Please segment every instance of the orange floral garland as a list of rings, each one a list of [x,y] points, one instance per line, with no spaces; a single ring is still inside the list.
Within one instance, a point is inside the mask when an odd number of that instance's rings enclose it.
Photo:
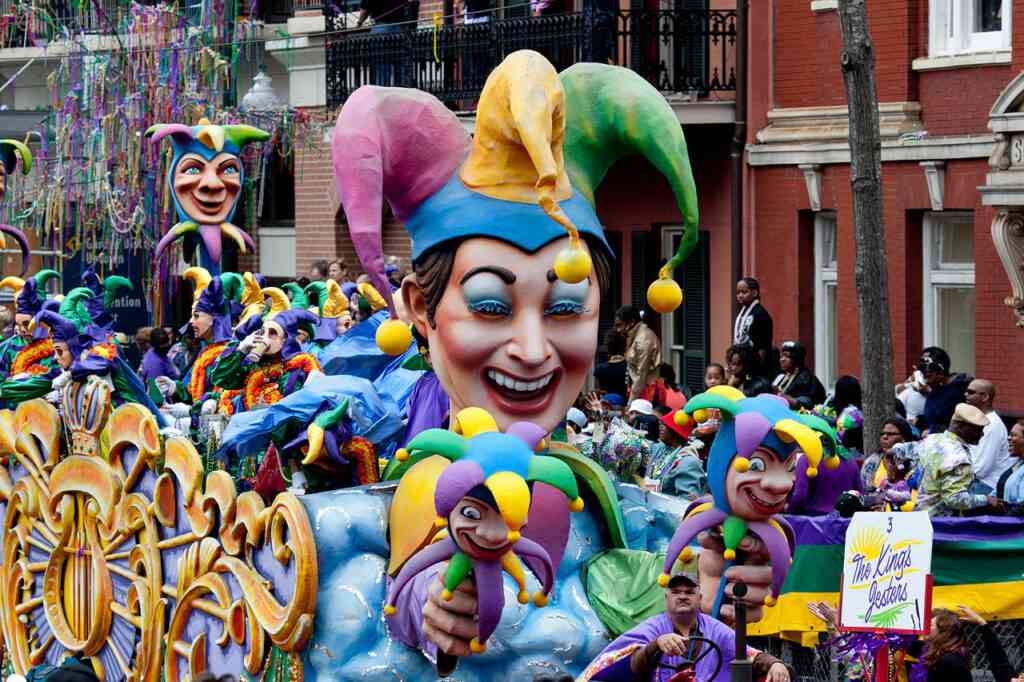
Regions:
[[[279,386],[279,381],[286,373],[296,370],[304,371],[307,375],[314,370],[321,371],[321,367],[315,357],[307,353],[300,353],[293,356],[283,363],[275,363],[257,368],[248,375],[243,390],[243,404],[246,410],[250,410],[260,405],[268,406],[275,404],[283,398]]]
[[[209,368],[219,356],[227,344],[223,341],[209,346],[201,352],[193,364],[192,371],[189,382],[188,390],[193,402],[198,402],[206,392],[206,375]]]
[[[54,347],[51,339],[47,338],[32,342],[23,348],[15,355],[10,372],[11,376],[24,373],[39,375],[48,372],[49,368],[41,364],[45,359],[54,357]]]

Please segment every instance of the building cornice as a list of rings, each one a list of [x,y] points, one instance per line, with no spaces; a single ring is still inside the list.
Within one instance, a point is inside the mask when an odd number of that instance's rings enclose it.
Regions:
[[[957,159],[986,158],[991,155],[995,144],[995,136],[987,134],[974,135],[882,140],[881,155],[883,162],[948,160]],[[845,141],[819,144],[797,143],[767,145],[763,144],[751,144],[747,146],[747,161],[750,166],[759,166],[817,164],[848,164],[850,160],[849,143]]]

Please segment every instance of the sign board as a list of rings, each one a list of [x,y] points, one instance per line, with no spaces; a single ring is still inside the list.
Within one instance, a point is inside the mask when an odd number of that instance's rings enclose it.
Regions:
[[[115,274],[124,276],[133,283],[133,291],[123,291],[113,300],[110,312],[114,320],[114,330],[132,336],[138,328],[150,325],[151,321],[147,293],[141,290],[143,274],[148,266],[148,256],[144,250],[133,251],[121,250],[113,257],[113,268],[108,267],[112,257],[107,253],[98,253],[86,254],[83,247],[63,265],[64,292],[80,285],[82,273],[86,263],[96,264],[101,277]]]
[[[929,516],[924,512],[862,512],[854,515],[846,532],[839,619],[839,630],[913,634],[926,634],[930,628],[932,584],[931,569],[933,532]]]

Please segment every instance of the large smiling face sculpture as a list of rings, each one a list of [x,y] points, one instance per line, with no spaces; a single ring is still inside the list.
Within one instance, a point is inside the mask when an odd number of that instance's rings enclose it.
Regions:
[[[157,260],[174,241],[185,237],[187,248],[193,248],[196,234],[202,247],[200,264],[214,274],[219,273],[219,263],[222,251],[222,235],[231,238],[243,254],[254,247],[251,237],[231,223],[244,182],[244,169],[240,156],[242,148],[249,143],[267,141],[270,137],[269,133],[247,125],[214,125],[202,118],[197,125],[163,124],[152,126],[146,133],[155,143],[169,136],[173,146],[173,157],[169,169],[167,181],[172,193],[179,222],[166,233],[157,246],[156,255]]]

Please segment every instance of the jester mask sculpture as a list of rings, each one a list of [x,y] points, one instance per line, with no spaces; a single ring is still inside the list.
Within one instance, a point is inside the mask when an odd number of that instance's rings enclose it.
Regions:
[[[200,265],[215,275],[219,273],[223,235],[232,240],[243,254],[254,247],[251,236],[231,223],[244,183],[244,169],[240,155],[246,144],[269,140],[269,133],[247,125],[215,125],[202,118],[197,125],[163,124],[153,126],[145,132],[155,143],[169,136],[173,146],[173,156],[169,167],[167,181],[173,195],[178,221],[159,242],[155,256],[158,261],[168,246],[179,239],[185,239],[185,258],[190,260],[197,243],[200,247]]]
[[[725,547],[723,555],[727,569],[736,559],[740,543],[749,531],[759,537],[769,552],[773,571],[771,592],[764,602],[770,606],[778,596],[790,564],[792,532],[779,516],[784,510],[794,483],[798,450],[808,459],[807,477],[815,477],[823,454],[822,429],[815,428],[816,418],[796,414],[778,397],[765,395],[746,399],[733,387],[716,387],[688,401],[684,409],[685,415],[697,415],[701,420],[710,408],[720,410],[722,422],[711,448],[707,468],[711,499],[694,505],[675,532],[669,545],[659,583],[666,587],[671,576],[671,568],[676,559],[689,560],[693,551],[687,546],[701,531],[720,527]],[[721,606],[725,585],[722,581],[711,612],[716,617]],[[839,465],[838,457],[833,454],[824,461],[831,469]],[[677,416],[677,422],[687,418]]]
[[[33,166],[33,158],[30,150],[24,143],[11,139],[1,139],[0,144],[0,204],[6,198],[7,174],[15,172],[19,165],[24,176],[29,174]],[[30,249],[27,238],[21,230],[6,224],[0,224],[0,249],[7,248],[6,236],[12,237],[17,243],[22,255],[22,263],[19,276],[24,277],[28,270],[30,257]]]

